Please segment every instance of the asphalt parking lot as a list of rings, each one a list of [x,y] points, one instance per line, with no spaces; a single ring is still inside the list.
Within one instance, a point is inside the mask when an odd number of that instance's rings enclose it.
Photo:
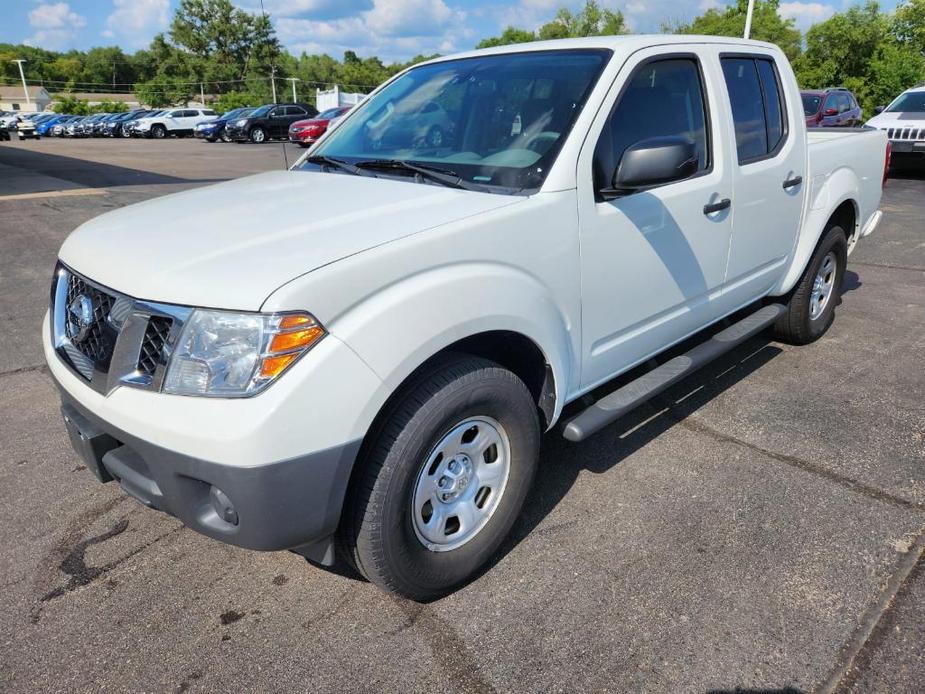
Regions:
[[[47,140],[0,144],[0,578],[0,691],[164,691],[461,692],[646,691],[701,692],[921,691],[925,676],[925,279],[925,170],[902,172],[885,190],[883,224],[852,256],[835,325],[821,341],[799,349],[757,337],[652,404],[578,446],[553,433],[544,438],[540,474],[525,514],[489,570],[463,590],[427,606],[394,599],[349,575],[314,568],[293,553],[260,554],[207,540],[165,515],[142,508],[113,485],[99,485],[68,445],[54,388],[43,366],[39,329],[57,248],[74,226],[112,208],[224,179],[284,166],[284,147],[170,141]]]

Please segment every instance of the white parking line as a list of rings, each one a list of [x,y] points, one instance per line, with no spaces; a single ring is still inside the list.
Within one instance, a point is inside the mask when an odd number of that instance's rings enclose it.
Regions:
[[[79,188],[56,191],[52,191],[18,194],[0,195],[0,202],[14,200],[23,200],[67,196],[105,195],[106,191],[102,189],[92,188]]]

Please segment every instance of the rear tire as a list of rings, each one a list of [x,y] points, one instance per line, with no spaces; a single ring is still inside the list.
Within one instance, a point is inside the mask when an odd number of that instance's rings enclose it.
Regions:
[[[356,470],[347,499],[340,531],[340,547],[362,575],[388,592],[417,601],[427,601],[440,597],[467,581],[498,549],[520,512],[534,477],[540,445],[540,427],[536,404],[521,379],[488,359],[453,354],[439,359],[413,379],[390,406]]]
[[[847,243],[845,231],[839,225],[832,225],[825,232],[804,273],[791,293],[784,312],[774,325],[774,334],[778,340],[797,345],[804,345],[819,339],[829,328],[834,320],[835,307],[839,302],[847,261]]]

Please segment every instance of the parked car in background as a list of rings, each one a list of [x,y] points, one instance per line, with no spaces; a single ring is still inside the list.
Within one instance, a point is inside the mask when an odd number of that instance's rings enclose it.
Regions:
[[[42,334],[45,358],[61,395],[64,427],[88,471],[211,538],[259,550],[293,550],[322,565],[343,557],[370,581],[393,594],[428,602],[463,584],[498,551],[528,500],[545,430],[580,442],[763,330],[798,346],[821,339],[835,318],[850,253],[878,226],[888,147],[886,134],[873,129],[807,130],[796,79],[784,53],[773,44],[724,37],[638,36],[575,39],[498,48],[442,58],[412,67],[382,86],[289,170],[270,171],[113,210],[80,226],[61,246]],[[831,357],[820,363],[833,379],[846,372],[837,339],[821,349]],[[611,531],[619,517],[581,516],[589,535]],[[455,135],[431,147],[426,134],[439,122]],[[617,430],[585,449],[610,446]]]
[[[39,135],[44,136],[52,136],[54,126],[61,123],[69,118],[69,114],[56,114],[51,117],[42,121],[41,123],[37,124],[36,130]]]
[[[820,90],[803,90],[801,94],[807,127],[853,127],[860,126],[863,122],[862,111],[855,96],[848,89],[839,87]]]
[[[314,143],[327,131],[331,124],[349,111],[352,106],[345,106],[326,110],[313,118],[297,121],[290,125],[288,135],[290,141],[303,147],[307,147]]]
[[[121,136],[127,138],[140,136],[137,131],[137,127],[140,120],[144,118],[150,118],[159,116],[166,113],[167,109],[148,109],[143,111],[124,122],[121,129]]]
[[[925,152],[925,84],[904,92],[887,106],[875,108],[875,115],[867,122],[868,126],[886,131],[892,146],[893,155],[900,161],[914,158],[920,161]]]
[[[256,110],[254,107],[243,107],[229,111],[215,119],[201,123],[195,127],[194,135],[198,138],[204,139],[208,142],[214,142],[219,139],[225,142],[230,142],[231,140],[226,131],[227,122],[246,117]]]
[[[107,120],[101,130],[101,135],[108,137],[117,137],[121,136],[123,125],[127,122],[149,112],[147,109],[136,109],[131,111],[120,113]]]
[[[40,139],[41,136],[37,134],[35,124],[31,118],[21,116],[17,116],[13,122],[9,126],[9,131],[15,131],[20,141],[27,139]]]
[[[218,115],[214,110],[203,108],[176,108],[163,111],[156,115],[145,116],[135,121],[134,134],[155,139],[161,139],[171,136],[181,137],[193,134],[196,126],[200,123],[214,118]]]
[[[98,113],[87,117],[78,122],[75,131],[75,136],[80,138],[89,137],[93,135],[95,125],[110,114],[104,113]]]
[[[261,106],[248,115],[226,123],[225,129],[229,138],[237,142],[243,142],[248,141],[259,144],[272,139],[282,139],[288,136],[289,125],[297,121],[316,116],[318,112],[314,106],[302,103],[284,103],[280,104],[269,104]]]

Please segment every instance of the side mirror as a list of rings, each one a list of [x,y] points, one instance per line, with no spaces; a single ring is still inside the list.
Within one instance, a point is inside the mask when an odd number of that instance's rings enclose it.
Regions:
[[[873,113],[874,115],[878,115],[885,111],[886,107],[885,105],[878,105],[873,109]]]
[[[825,117],[826,116],[833,116],[838,115],[838,110],[835,108],[827,108],[824,112]]]
[[[668,136],[647,139],[637,142],[626,149],[614,174],[611,188],[602,189],[600,193],[605,199],[635,192],[647,188],[685,179],[697,172],[698,158],[695,143],[689,139],[677,136]]]

